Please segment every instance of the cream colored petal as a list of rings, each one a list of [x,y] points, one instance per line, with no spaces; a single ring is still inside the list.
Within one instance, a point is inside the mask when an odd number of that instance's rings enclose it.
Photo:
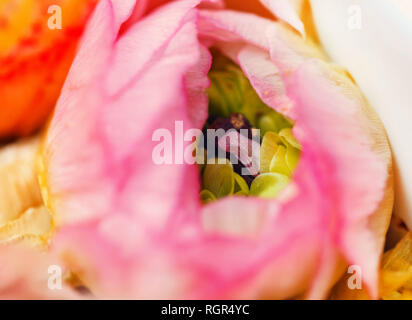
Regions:
[[[377,0],[373,1],[365,0],[349,0],[333,1],[311,0],[315,21],[320,39],[325,49],[334,61],[346,66],[354,77],[367,98],[379,114],[387,130],[394,156],[396,191],[395,213],[412,229],[412,168],[411,164],[412,158],[411,148],[405,147],[411,139],[410,120],[412,116],[410,83],[412,46],[412,20],[408,18],[408,10],[406,6],[397,6],[396,3],[405,4],[410,1]]]
[[[0,244],[15,242],[18,240],[33,240],[35,245],[39,244],[43,245],[47,244],[48,235],[51,229],[51,219],[48,211],[43,205],[35,208],[31,208],[26,211],[18,218],[0,226]]]
[[[36,167],[36,158],[39,142],[39,138],[35,137],[30,139],[23,140],[0,147],[0,244],[20,243],[23,242],[38,247],[43,247],[47,245],[52,223],[50,215],[44,206],[41,198],[39,185],[37,180]]]
[[[32,207],[36,207],[42,204],[41,196],[37,181],[35,165],[35,161],[38,144],[38,138],[27,139],[19,142],[6,145],[0,148],[0,225],[4,224],[12,220],[17,218],[28,209]]]

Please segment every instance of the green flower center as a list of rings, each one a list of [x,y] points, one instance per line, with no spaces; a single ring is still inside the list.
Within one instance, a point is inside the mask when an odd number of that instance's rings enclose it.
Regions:
[[[266,198],[275,198],[288,184],[299,161],[301,146],[292,133],[293,123],[288,119],[268,106],[261,100],[240,68],[232,62],[220,55],[216,55],[209,75],[211,82],[211,86],[208,92],[209,98],[209,118],[204,128],[206,140],[203,145],[206,163],[200,167],[202,179],[202,190],[200,194],[201,200],[205,203],[231,195],[244,196],[256,196]],[[223,130],[228,134],[223,136],[209,135],[210,130],[216,131]]]

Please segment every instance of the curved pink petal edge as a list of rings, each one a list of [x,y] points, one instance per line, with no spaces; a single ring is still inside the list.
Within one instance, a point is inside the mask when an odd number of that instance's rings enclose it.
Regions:
[[[324,298],[329,288],[341,254],[350,262],[361,266],[365,282],[374,295],[377,290],[377,274],[380,245],[366,226],[369,217],[378,206],[383,196],[387,175],[385,164],[371,149],[363,123],[355,117],[356,107],[324,73],[324,66],[319,60],[303,60],[300,54],[305,51],[278,31],[276,23],[256,16],[228,11],[200,11],[195,8],[200,1],[177,1],[163,6],[132,24],[119,34],[122,24],[132,16],[135,1],[123,1],[120,6],[109,0],[101,0],[93,15],[59,101],[44,147],[49,193],[58,228],[53,245],[55,251],[70,257],[70,265],[98,297],[127,298],[284,298],[300,295],[310,286],[309,298]],[[203,207],[199,199],[200,183],[197,165],[155,165],[151,153],[158,142],[152,141],[152,133],[159,128],[175,131],[175,121],[182,121],[184,129],[201,128],[207,116],[207,76],[212,57],[198,39],[199,31],[202,39],[218,41],[217,45],[240,65],[263,101],[296,120],[294,132],[303,146],[303,153],[292,182],[277,200],[235,197],[224,199]],[[185,148],[192,143],[188,141],[179,147]],[[176,155],[175,162],[183,160]]]

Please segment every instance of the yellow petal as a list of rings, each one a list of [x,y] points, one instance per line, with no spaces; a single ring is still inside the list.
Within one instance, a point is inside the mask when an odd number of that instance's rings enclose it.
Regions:
[[[49,213],[43,204],[37,179],[36,170],[36,156],[39,143],[38,138],[33,138],[2,146],[0,149],[0,244],[20,243],[24,242],[34,246],[38,246],[42,247],[47,246],[50,233],[52,229],[52,221]]]
[[[36,244],[38,238],[42,244],[46,245],[47,241],[48,235],[51,229],[51,221],[50,214],[44,206],[40,206],[40,207],[28,209],[20,218],[11,221],[1,226],[0,227],[0,244],[5,243],[19,239],[28,238],[26,237],[35,239]]]
[[[36,207],[42,204],[40,190],[37,181],[35,166],[35,161],[38,144],[38,139],[35,138],[7,145],[0,149],[0,225],[17,218],[28,209],[32,207]]]

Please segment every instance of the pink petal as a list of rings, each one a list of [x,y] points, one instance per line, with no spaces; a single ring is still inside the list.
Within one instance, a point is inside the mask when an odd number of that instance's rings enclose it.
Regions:
[[[289,72],[310,57],[311,58],[326,58],[324,54],[316,47],[313,44],[304,42],[304,40],[293,32],[283,27],[277,22],[273,21],[254,15],[246,13],[227,10],[214,11],[210,10],[201,10],[200,15],[199,29],[202,36],[206,38],[210,38],[218,42],[218,45],[232,43],[242,41],[244,43],[251,44],[270,52],[272,59],[274,59],[273,55],[276,55],[275,59],[277,60],[276,66],[284,73]]]
[[[41,253],[36,250],[21,246],[12,245],[10,246],[2,246],[0,249],[0,300],[28,299],[82,299],[82,297],[71,289],[66,285],[63,278],[65,270],[61,261],[52,255],[45,253]],[[59,289],[55,288],[58,272],[55,268],[60,268],[62,277],[61,282],[62,287]],[[51,283],[53,286],[49,289],[49,279],[53,278]],[[30,261],[30,267],[26,266],[28,261]]]
[[[267,37],[268,30],[276,28],[276,24],[271,21],[252,14],[227,10],[200,10],[199,17],[199,30],[202,36],[221,41],[229,41],[233,42],[241,40],[249,42],[265,49],[269,49],[269,41]]]
[[[86,220],[109,213],[113,203],[117,201],[114,196],[121,189],[134,188],[128,183],[131,174],[137,178],[136,182],[146,191],[149,200],[152,196],[151,183],[156,190],[159,177],[167,177],[169,171],[169,180],[178,183],[186,170],[196,170],[196,168],[162,166],[157,177],[138,176],[143,173],[152,173],[145,165],[154,166],[151,153],[135,152],[144,146],[153,150],[152,133],[155,128],[171,128],[171,119],[186,120],[187,109],[182,79],[199,61],[200,55],[194,25],[195,16],[191,9],[197,2],[185,1],[172,4],[142,21],[142,28],[130,29],[118,43],[100,49],[104,57],[109,56],[108,52],[113,54],[113,68],[105,69],[112,64],[97,55],[94,60],[102,60],[99,68],[100,77],[81,86],[69,86],[77,81],[82,69],[75,67],[83,64],[84,55],[80,53],[70,74],[58,104],[56,113],[49,132],[45,158],[50,160],[48,180],[54,191],[54,205],[59,208],[58,222]],[[145,50],[129,67],[137,72],[132,75],[116,57],[123,48],[136,48],[126,44],[131,34],[135,34],[135,41],[139,44],[139,36],[146,37],[146,21],[153,21],[152,33],[157,27],[162,33],[165,29],[169,36],[152,36],[153,41],[157,40],[157,45],[147,46],[153,50]],[[165,191],[173,194],[168,204],[164,201],[152,201],[153,207],[147,206],[145,210],[163,209],[177,201],[177,190],[165,185]],[[173,29],[163,14],[168,11],[175,16]],[[111,93],[107,92],[102,86],[105,82],[111,84]],[[162,94],[152,95],[153,88],[161,88]],[[98,14],[106,5],[103,1],[96,10]],[[130,202],[140,206],[141,201],[134,198]],[[127,49],[123,49],[124,57],[130,60]],[[207,106],[204,101],[204,105],[196,106],[201,110],[205,110]],[[95,20],[99,21],[104,18],[95,13]],[[116,123],[120,124],[123,130],[116,130]],[[83,43],[90,43],[87,38],[83,38]],[[139,107],[138,101],[146,103]],[[96,21],[92,20],[90,25],[94,26]],[[95,35],[85,31],[94,39]],[[114,69],[120,73],[113,74]],[[152,59],[155,50],[157,55]],[[92,52],[100,52],[94,48]],[[71,150],[69,154],[63,150]]]
[[[100,56],[94,57],[100,63],[93,68],[97,78],[90,77],[80,86],[65,86],[49,131],[44,150],[44,162],[48,170],[47,178],[53,210],[60,229],[55,241],[55,250],[72,254],[75,258],[71,263],[73,269],[86,273],[86,282],[97,294],[120,296],[156,296],[169,293],[163,280],[156,289],[148,276],[155,270],[170,280],[182,271],[172,264],[171,252],[162,247],[170,241],[155,241],[155,233],[167,233],[180,218],[194,213],[200,205],[198,196],[199,188],[198,168],[194,165],[156,165],[152,158],[152,151],[157,143],[151,140],[154,129],[163,128],[174,132],[174,121],[182,121],[185,130],[196,126],[200,129],[206,116],[207,100],[194,94],[204,91],[209,82],[205,76],[210,66],[210,55],[198,43],[195,25],[197,15],[193,9],[199,1],[177,1],[161,8],[128,29],[117,39],[110,44],[99,39],[94,40],[102,51]],[[70,84],[78,82],[84,55],[80,54],[66,83]],[[108,11],[104,10],[106,3],[101,2],[89,26],[95,26],[97,21],[104,20]],[[89,43],[92,39],[84,38],[82,43]],[[100,51],[94,48],[93,53],[99,56]],[[192,143],[185,142],[181,148],[185,148]],[[171,283],[171,294],[176,294]],[[187,81],[197,79],[188,86]],[[114,16],[119,14],[114,7]],[[92,36],[90,29],[86,35]]]
[[[87,28],[84,33],[76,58],[71,68],[68,78],[65,85],[68,89],[72,88],[75,89],[87,84],[99,74],[109,58],[110,48],[116,40],[118,31],[121,25],[130,15],[135,3],[135,0],[129,0],[113,2],[109,0],[103,0],[97,6],[90,20]]]
[[[126,21],[122,27],[122,31],[127,30],[137,22],[143,17],[149,14],[161,6],[171,1],[169,0],[141,0],[137,1],[131,17]],[[219,9],[224,7],[223,0],[203,0],[199,6],[199,7],[204,8],[211,8],[215,9],[219,8]]]
[[[200,48],[200,58],[197,64],[188,71],[186,75],[185,82],[187,90],[187,96],[189,105],[188,110],[189,116],[195,128],[201,128],[207,120],[208,114],[208,97],[205,89],[210,86],[210,82],[207,76],[212,64],[212,57],[209,51],[205,46],[201,45]]]
[[[319,56],[316,51],[305,47],[302,41],[286,34],[273,23],[260,18],[241,13],[202,11],[202,32],[205,36],[216,39],[220,48],[240,64],[256,90],[266,103],[281,112],[285,112],[296,121],[294,131],[302,144],[304,151],[295,178],[299,189],[313,190],[312,195],[304,200],[299,197],[299,203],[305,203],[305,208],[300,209],[319,219],[316,227],[319,231],[321,250],[319,258],[318,275],[312,289],[310,297],[314,298],[323,296],[334,275],[335,264],[338,260],[338,253],[342,252],[348,261],[358,264],[362,267],[364,280],[373,294],[376,294],[378,262],[383,243],[383,237],[375,235],[369,225],[371,216],[378,207],[382,199],[387,177],[386,160],[371,149],[373,143],[368,133],[368,121],[359,111],[364,108],[362,98],[354,96],[350,97],[330,76],[331,72],[323,64],[310,61]],[[249,50],[246,43],[251,43],[269,51],[272,63],[265,52],[260,49],[254,49],[256,54],[239,58],[243,50]],[[314,176],[298,183],[303,172],[302,166]],[[291,106],[288,102],[284,90],[278,83],[286,83],[287,95],[295,101]],[[257,36],[255,28],[261,28],[261,34]],[[357,92],[355,88],[351,88],[349,92]],[[267,34],[268,38],[262,38],[262,34]],[[245,41],[243,47],[239,40]],[[284,99],[285,105],[279,104]]]
[[[387,176],[387,169],[384,162],[376,153],[371,150],[371,139],[367,134],[367,120],[359,114],[359,106],[357,100],[350,100],[328,75],[328,71],[324,65],[315,61],[310,61],[302,66],[294,76],[294,81],[290,89],[297,103],[296,110],[300,130],[306,134],[301,137],[302,144],[310,145],[312,141],[317,141],[318,153],[324,158],[317,161],[322,162],[330,167],[328,179],[335,196],[338,200],[333,211],[336,215],[337,231],[333,231],[339,236],[335,240],[347,259],[352,263],[359,265],[362,269],[363,280],[376,297],[377,291],[377,280],[380,254],[382,249],[381,239],[377,239],[368,225],[370,217],[378,207],[383,197]],[[333,100],[333,109],[330,107]]]
[[[278,67],[271,61],[270,56],[267,51],[264,50],[251,45],[244,45],[236,46],[232,44],[220,44],[219,47],[224,53],[238,63],[260,97],[267,105],[272,106],[281,113],[294,119],[292,108],[293,106],[291,99],[286,95],[286,89]]]

